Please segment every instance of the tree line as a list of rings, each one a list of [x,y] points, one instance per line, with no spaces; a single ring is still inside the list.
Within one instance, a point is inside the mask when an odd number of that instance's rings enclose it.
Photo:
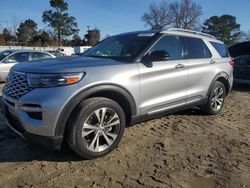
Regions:
[[[214,36],[220,40],[224,41],[228,46],[232,45],[240,41],[250,40],[250,32],[247,33],[240,31],[240,24],[236,22],[236,17],[232,15],[213,16],[205,20],[203,24],[200,23],[200,19],[203,14],[202,7],[197,3],[190,0],[175,1],[177,2],[168,3],[167,1],[163,1],[159,3],[153,2],[149,7],[148,11],[145,12],[142,17],[142,21],[148,26],[149,26],[153,29],[161,29],[171,27],[194,30],[203,32]]]
[[[79,31],[77,23],[75,17],[69,15],[67,11],[68,11],[68,3],[63,0],[50,0],[50,5],[52,9],[44,11],[42,15],[42,21],[48,26],[49,30],[38,30],[38,25],[34,20],[30,19],[26,20],[20,24],[16,31],[16,35],[11,33],[10,29],[4,28],[0,37],[0,45],[12,45],[35,46],[77,46],[84,45],[91,46],[100,40],[100,29],[96,28],[87,31],[87,32],[82,39],[79,35]],[[67,38],[72,35],[71,39]]]
[[[183,0],[170,3],[165,0],[158,3],[155,2],[151,3],[147,11],[143,15],[141,19],[145,24],[145,25],[158,30],[171,27],[201,31],[205,33],[210,34],[223,41],[228,45],[234,44],[240,41],[250,40],[250,32],[247,33],[240,31],[240,24],[236,22],[236,17],[232,15],[213,16],[205,20],[204,23],[200,23],[201,16],[203,15],[202,7],[197,3],[190,0]],[[15,35],[11,34],[11,31],[6,28],[3,29],[2,34],[0,34],[0,45],[14,45],[37,46],[58,46],[62,45],[66,46],[93,45],[100,40],[100,30],[96,28],[87,31],[87,32],[82,39],[79,35],[79,29],[75,17],[68,15],[68,3],[63,0],[50,0],[51,10],[44,11],[42,17],[43,22],[48,26],[49,30],[38,30],[37,23],[30,19],[26,20],[20,24]],[[70,35],[72,39],[68,39]]]

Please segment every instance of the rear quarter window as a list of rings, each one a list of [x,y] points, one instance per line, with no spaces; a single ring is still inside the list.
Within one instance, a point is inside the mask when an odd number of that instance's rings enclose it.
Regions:
[[[184,41],[186,49],[186,54],[187,52],[186,58],[189,59],[194,59],[211,58],[212,56],[212,55],[205,43],[204,43],[202,39],[196,38],[184,37]]]
[[[222,57],[229,57],[228,49],[227,48],[225,44],[221,43],[214,42],[210,42],[212,45],[220,55]]]

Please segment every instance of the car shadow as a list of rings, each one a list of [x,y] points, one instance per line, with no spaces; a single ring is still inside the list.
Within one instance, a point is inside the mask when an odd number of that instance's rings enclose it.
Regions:
[[[25,140],[21,138],[13,132],[10,128],[6,127],[0,127],[0,149],[1,153],[0,158],[0,163],[5,162],[21,162],[38,161],[59,162],[79,161],[83,159],[76,155],[72,150],[68,149],[67,149],[60,151],[50,150],[33,143],[28,140]]]
[[[200,110],[201,109],[197,107],[193,107],[193,108],[188,109],[177,112],[172,115],[181,115],[196,116],[207,116],[205,113]]]

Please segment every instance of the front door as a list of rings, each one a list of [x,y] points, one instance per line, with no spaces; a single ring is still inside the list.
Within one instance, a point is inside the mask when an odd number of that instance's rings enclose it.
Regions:
[[[142,62],[138,64],[140,75],[140,104],[141,114],[152,114],[178,107],[185,105],[187,92],[186,90],[187,80],[187,70],[183,61],[183,48],[182,39],[177,36],[173,36],[165,35],[158,40],[155,45],[151,48],[147,54],[150,56],[150,54],[156,51],[163,51],[167,52],[168,56],[165,60],[158,61],[154,61],[144,63]]]

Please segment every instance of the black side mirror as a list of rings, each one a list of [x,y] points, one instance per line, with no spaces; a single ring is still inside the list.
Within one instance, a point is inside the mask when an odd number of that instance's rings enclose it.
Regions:
[[[169,58],[170,57],[168,52],[163,50],[158,50],[154,51],[148,56],[152,58],[151,59],[155,61],[159,61],[168,60]]]
[[[150,55],[145,55],[142,60],[143,62],[147,62],[160,61],[164,61],[169,60],[170,57],[168,52],[163,50],[155,50],[157,51],[153,51]]]

